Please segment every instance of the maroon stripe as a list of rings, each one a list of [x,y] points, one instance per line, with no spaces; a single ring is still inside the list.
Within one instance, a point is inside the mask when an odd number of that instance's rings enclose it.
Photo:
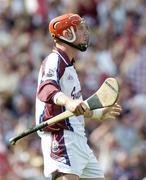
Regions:
[[[60,56],[59,55],[58,65],[57,72],[59,81],[62,76],[63,76],[65,69],[67,66],[63,60],[62,60]]]
[[[55,160],[61,162],[70,166],[71,165],[70,162],[69,158],[65,144],[64,135],[64,130],[60,130],[59,132],[55,133],[51,133],[52,140],[51,143],[51,157]],[[63,157],[63,162],[62,160]],[[65,159],[65,163],[64,161]]]
[[[61,113],[62,111],[61,110],[61,106],[58,106],[54,104],[48,104],[46,103],[44,111],[44,116],[42,117],[42,121],[44,121],[48,120],[57,115]],[[50,132],[55,131],[59,131],[60,129],[60,128],[57,124],[56,122],[56,124],[48,126],[42,130],[47,131],[52,131]],[[55,108],[55,112],[54,110]]]

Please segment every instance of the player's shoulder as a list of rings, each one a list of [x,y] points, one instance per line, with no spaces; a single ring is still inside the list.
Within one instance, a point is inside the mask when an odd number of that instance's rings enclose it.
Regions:
[[[42,62],[42,64],[46,66],[49,65],[54,65],[52,64],[56,65],[58,62],[59,58],[57,54],[52,52],[53,53],[48,54]]]
[[[54,60],[55,61],[56,59],[56,62],[59,58],[57,53],[52,52],[46,56],[45,60],[47,61],[52,60],[50,61]]]
[[[49,54],[45,59],[45,63],[46,65],[49,64],[53,64],[59,66],[57,65],[65,67],[69,65],[69,64],[65,58],[59,54],[55,52],[53,52]]]

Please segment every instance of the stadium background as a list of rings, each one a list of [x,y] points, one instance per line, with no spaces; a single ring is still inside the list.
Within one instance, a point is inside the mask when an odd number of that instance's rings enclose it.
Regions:
[[[54,17],[61,14],[69,12],[73,12],[85,17],[90,27],[91,36],[89,49],[84,53],[78,52],[76,68],[79,73],[82,86],[84,99],[88,97],[97,90],[106,77],[114,76],[118,78],[121,89],[119,101],[123,108],[121,116],[115,121],[106,121],[102,123],[91,121],[86,121],[86,129],[91,147],[95,150],[96,156],[102,160],[105,173],[108,180],[142,180],[146,175],[146,1],[144,0],[43,0],[0,0],[0,180],[34,180],[32,179],[44,180],[42,169],[43,169],[43,162],[40,145],[40,139],[35,133],[18,142],[16,146],[12,149],[8,144],[9,138],[35,124],[34,117],[35,92],[36,90],[38,70],[41,62],[47,54],[51,51],[53,44],[48,32],[48,22]]]

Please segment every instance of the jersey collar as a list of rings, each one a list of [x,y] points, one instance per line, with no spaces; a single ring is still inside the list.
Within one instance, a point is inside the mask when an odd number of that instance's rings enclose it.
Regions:
[[[70,60],[67,54],[62,50],[59,48],[55,47],[54,46],[53,51],[57,51],[60,55],[61,53],[61,55],[66,61],[69,65],[73,65],[74,61],[74,59],[70,61]]]

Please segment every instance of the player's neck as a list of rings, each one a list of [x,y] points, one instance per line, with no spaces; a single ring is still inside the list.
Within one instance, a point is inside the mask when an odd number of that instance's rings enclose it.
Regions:
[[[66,53],[70,60],[71,62],[73,58],[74,59],[77,53],[77,50],[65,44],[62,45],[57,43],[56,46],[56,47],[60,49]]]

